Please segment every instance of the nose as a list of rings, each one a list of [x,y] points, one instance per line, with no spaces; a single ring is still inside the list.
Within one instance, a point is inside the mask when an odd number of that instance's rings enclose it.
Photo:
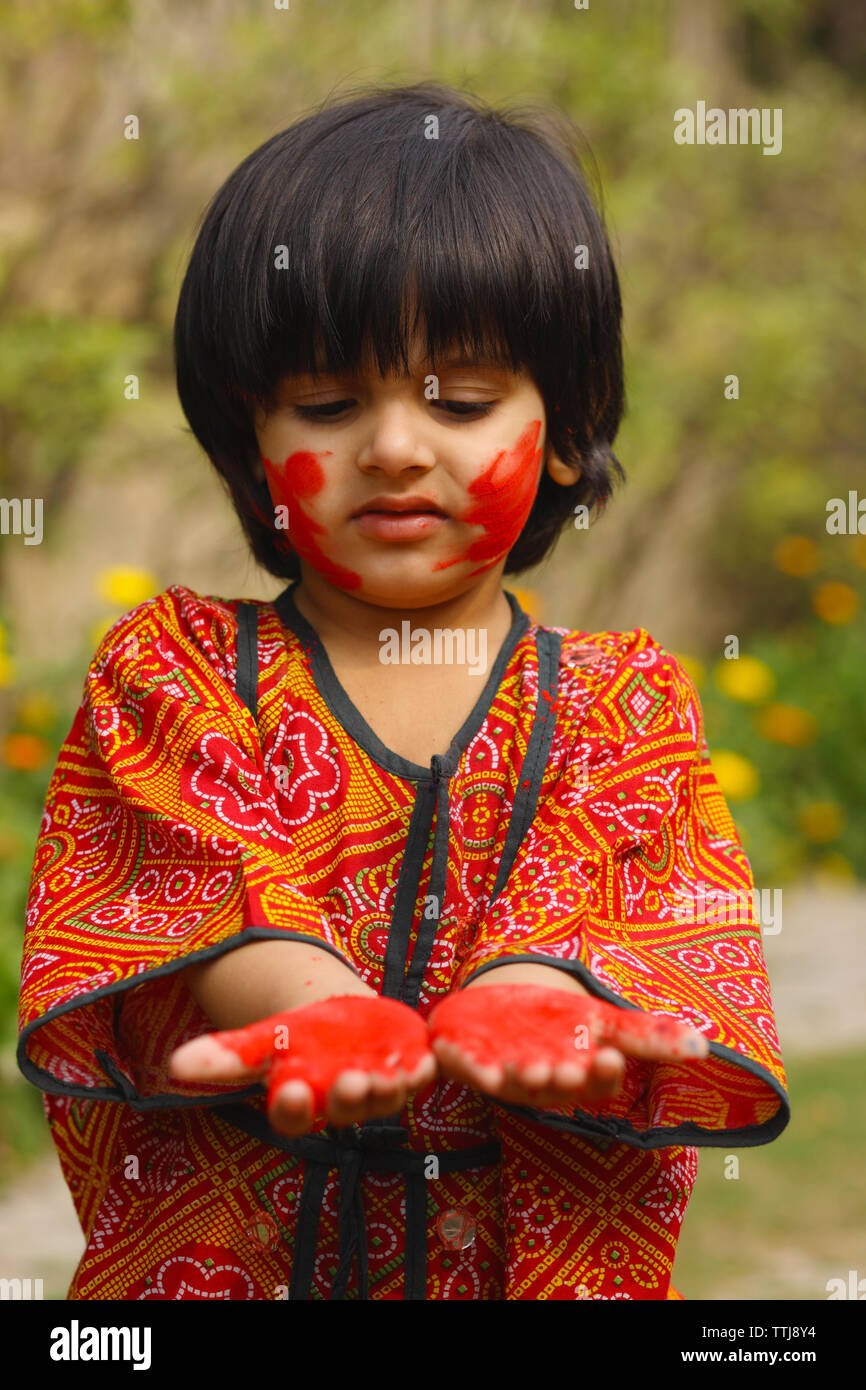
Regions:
[[[395,399],[379,401],[370,407],[370,421],[368,435],[358,454],[357,461],[359,469],[365,473],[382,473],[389,476],[399,476],[402,472],[417,469],[426,471],[434,466],[435,456],[431,446],[424,436],[423,415],[411,402]]]

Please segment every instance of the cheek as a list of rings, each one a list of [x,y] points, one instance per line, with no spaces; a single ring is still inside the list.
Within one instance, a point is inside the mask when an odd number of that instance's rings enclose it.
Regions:
[[[323,489],[325,478],[319,459],[326,455],[305,451],[300,451],[290,455],[281,463],[276,463],[262,456],[262,461],[266,474],[271,494],[275,504],[290,506],[313,498]]]
[[[473,573],[477,573],[501,559],[510,550],[523,528],[535,499],[541,451],[537,444],[541,430],[541,420],[534,420],[527,425],[512,449],[500,451],[468,488],[471,500],[457,520],[484,528],[484,535],[470,544],[464,552],[449,560],[437,563],[433,569],[441,569],[462,561],[483,561]]]
[[[318,459],[328,456],[330,450],[317,454],[307,451],[299,451],[288,456],[282,463],[278,464],[261,456],[274,506],[286,506],[288,514],[287,533],[293,550],[324,578],[338,587],[348,589],[360,587],[361,576],[333,562],[323,551],[322,545],[330,540],[328,528],[307,514],[304,504],[310,502],[325,486],[325,474]]]

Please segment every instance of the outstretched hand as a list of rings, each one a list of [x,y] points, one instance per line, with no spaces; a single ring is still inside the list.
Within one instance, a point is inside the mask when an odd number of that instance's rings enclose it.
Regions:
[[[614,1096],[623,1084],[627,1056],[656,1061],[684,1062],[707,1056],[708,1044],[700,1034],[673,1019],[615,1006],[587,995],[524,983],[455,991],[434,1008],[427,1022],[404,1003],[379,996],[341,995],[277,1014],[244,1028],[202,1035],[172,1052],[168,1065],[177,1079],[204,1082],[262,1081],[268,1088],[268,1116],[273,1129],[292,1137],[305,1133],[322,1117],[338,1127],[400,1112],[409,1094],[433,1081],[438,1072],[504,1102],[541,1108],[590,1103]]]
[[[504,1102],[538,1108],[567,1106],[614,1097],[623,1084],[627,1055],[645,1060],[683,1062],[707,1056],[708,1042],[699,1033],[673,1019],[616,1006],[590,996],[532,984],[490,985],[453,993],[434,1008],[428,1021],[432,1046],[444,1074]]]
[[[279,1013],[244,1028],[202,1035],[175,1050],[168,1061],[171,1073],[178,1079],[205,1082],[263,1081],[268,1087],[268,1117],[273,1129],[289,1136],[304,1134],[320,1117],[339,1127],[401,1111],[409,1093],[432,1081],[437,1072],[436,1060],[430,1048],[426,1022],[412,1009],[396,1000],[347,994]]]

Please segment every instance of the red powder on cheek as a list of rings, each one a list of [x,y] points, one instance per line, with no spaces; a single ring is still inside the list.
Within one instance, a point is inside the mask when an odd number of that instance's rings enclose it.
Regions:
[[[534,502],[541,450],[536,447],[541,429],[541,421],[532,421],[526,427],[512,449],[500,451],[480,476],[473,481],[468,490],[476,498],[457,519],[472,524],[484,526],[485,535],[470,544],[466,551],[451,559],[437,562],[432,569],[440,570],[465,560],[487,561],[471,573],[480,573],[508,553],[522,530]]]
[[[287,457],[280,466],[262,456],[274,502],[288,507],[289,519],[288,531],[294,551],[325,579],[344,589],[358,588],[362,582],[360,575],[335,563],[323,553],[317,536],[328,536],[327,528],[306,513],[301,503],[316,496],[324,487],[325,477],[318,459],[332,451],[325,451],[320,456],[308,451],[299,451]]]

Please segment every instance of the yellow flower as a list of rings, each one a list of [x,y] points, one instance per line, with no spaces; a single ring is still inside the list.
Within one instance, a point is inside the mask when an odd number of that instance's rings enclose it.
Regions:
[[[39,731],[49,728],[57,715],[57,709],[54,703],[46,696],[39,692],[32,692],[22,696],[18,703],[15,714],[16,722],[25,728]]]
[[[716,685],[729,698],[748,703],[757,703],[767,698],[774,691],[776,682],[774,674],[768,665],[755,657],[744,655],[737,658],[719,660],[714,668],[713,674]]]
[[[822,584],[814,592],[812,598],[814,610],[823,621],[836,625],[843,625],[852,621],[859,608],[859,596],[851,586],[845,583],[833,581]]]
[[[13,682],[15,677],[15,667],[13,662],[4,651],[0,651],[0,687],[10,686]]]
[[[706,668],[703,662],[696,658],[683,654],[671,652],[671,654],[682,666],[693,682],[697,689],[701,687],[706,675]]]
[[[14,733],[6,737],[2,746],[2,757],[7,766],[19,770],[33,770],[41,766],[47,759],[49,750],[47,744],[41,739],[30,733]]]
[[[856,877],[853,867],[848,859],[838,852],[832,852],[825,855],[816,867],[816,878],[825,879],[830,883],[842,881],[853,883]]]
[[[801,535],[790,535],[780,540],[773,549],[772,558],[776,566],[785,573],[797,577],[806,576],[813,573],[818,567],[820,557],[818,548],[815,542],[809,538]]]
[[[781,703],[772,703],[755,715],[755,725],[761,735],[768,740],[794,747],[802,747],[812,743],[817,735],[818,727],[815,717],[809,712],[794,706]]]
[[[135,567],[113,566],[101,571],[97,578],[97,589],[100,597],[111,603],[127,608],[132,607],[153,596],[159,589],[159,581],[152,572]]]
[[[515,588],[510,590],[514,595],[520,605],[527,613],[534,622],[542,622],[544,609],[544,600],[538,592],[532,589],[520,588]]]
[[[754,797],[758,790],[760,782],[758,771],[750,761],[735,752],[728,750],[716,750],[711,753],[711,764],[723,795],[730,800],[746,800]]]
[[[843,828],[845,821],[844,815],[840,807],[835,803],[827,801],[815,801],[803,808],[799,813],[797,819],[800,830],[809,839],[819,844],[836,838]]]

